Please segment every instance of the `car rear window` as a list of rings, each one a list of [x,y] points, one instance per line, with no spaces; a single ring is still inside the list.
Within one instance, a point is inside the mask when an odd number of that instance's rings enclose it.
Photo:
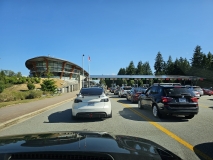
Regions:
[[[81,89],[80,94],[85,95],[101,95],[103,93],[103,89],[99,88],[84,88],[86,89]]]
[[[188,94],[192,95],[192,92],[186,88],[184,87],[185,88],[179,87],[168,87],[170,88],[166,88],[164,89],[166,94],[169,95],[177,95],[184,94]]]
[[[201,90],[201,88],[199,87],[193,87],[194,90]]]
[[[123,88],[125,90],[131,90],[131,88],[125,88],[127,87]]]

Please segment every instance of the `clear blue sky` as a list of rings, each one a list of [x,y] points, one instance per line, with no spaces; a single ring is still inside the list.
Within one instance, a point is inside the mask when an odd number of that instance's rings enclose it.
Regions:
[[[51,56],[68,60],[82,66],[82,55],[85,54],[85,61],[84,65],[87,70],[88,68],[87,56],[91,56],[91,74],[117,74],[121,67],[127,67],[132,60],[136,66],[141,59],[143,63],[148,60],[154,73],[154,64],[156,55],[159,50],[162,54],[165,61],[170,54],[174,61],[176,57],[191,58],[196,45],[200,45],[204,53],[213,52],[213,0],[207,0],[130,0],[0,0],[0,69],[7,69],[16,72],[20,71],[24,75],[28,75],[29,71],[25,66],[25,60],[38,56]]]

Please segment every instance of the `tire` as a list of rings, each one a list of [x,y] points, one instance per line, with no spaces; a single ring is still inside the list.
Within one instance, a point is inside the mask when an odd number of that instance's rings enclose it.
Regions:
[[[153,104],[152,111],[154,117],[163,118],[163,117],[160,113],[158,108],[155,104],[154,106]]]
[[[77,118],[77,117],[72,115],[72,117],[71,115],[72,120],[76,120]]]
[[[133,97],[131,97],[131,103],[134,103]]]
[[[193,115],[188,115],[190,116],[185,116],[186,119],[191,119],[195,116]]]

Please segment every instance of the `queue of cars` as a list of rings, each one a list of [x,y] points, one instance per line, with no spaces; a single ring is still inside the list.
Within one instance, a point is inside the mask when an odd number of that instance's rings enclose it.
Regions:
[[[155,84],[147,89],[148,88],[138,87],[130,87],[125,92],[124,87],[126,90],[127,86],[123,87],[120,87],[120,89],[118,89],[118,96],[121,97],[127,97],[125,98],[133,103],[138,101],[138,108],[142,109],[146,107],[151,107],[153,116],[155,117],[162,118],[168,115],[173,116],[181,116],[185,118],[186,119],[190,119],[194,117],[199,111],[198,99],[205,94],[210,95],[213,93],[213,91],[205,89],[205,90],[202,89],[198,86],[183,86],[180,84],[168,84],[164,83],[166,84]]]
[[[176,116],[183,116],[187,119],[191,119],[198,113],[199,109],[198,100],[200,96],[205,95],[213,95],[213,90],[209,89],[202,89],[198,86],[183,86],[179,84],[154,84],[148,88],[142,87],[138,87],[124,86],[120,87],[118,86],[110,89],[110,92],[112,92],[119,97],[124,97],[133,103],[138,102],[138,109],[144,109],[145,107],[149,107],[152,109],[152,113],[154,117],[162,118],[167,115]],[[72,108],[72,118],[75,119],[79,117],[98,118],[112,118],[112,113],[111,102],[109,98],[105,92],[104,88],[100,87],[93,87],[89,88],[82,88],[76,99],[74,101]]]

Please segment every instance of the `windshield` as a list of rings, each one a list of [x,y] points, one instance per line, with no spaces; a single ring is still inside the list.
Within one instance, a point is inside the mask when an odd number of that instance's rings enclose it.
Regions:
[[[186,88],[179,88],[181,87],[177,88],[172,87],[170,88],[165,88],[165,91],[167,95],[176,95],[187,94],[191,94],[191,92]]]
[[[194,160],[205,159],[213,159],[213,97],[213,93],[200,88],[213,89],[213,0],[83,0],[0,0],[0,136],[7,136],[19,134],[51,133],[61,131],[65,132],[69,131],[104,132],[115,135],[111,138],[117,141],[109,143],[114,144],[122,150],[128,148],[128,154],[136,155],[148,151],[153,152],[153,148],[143,147],[138,144],[134,145],[128,136],[146,139],[162,146],[184,159]],[[76,151],[86,151],[90,146],[90,141],[85,140],[81,146],[77,145]],[[105,140],[100,140],[93,149],[103,150],[108,147]],[[3,149],[4,144],[0,142],[0,153],[10,147],[21,147],[21,144],[11,144]],[[36,147],[26,147],[21,149],[17,148],[18,152],[25,149],[29,151],[42,148]],[[23,136],[25,140],[35,137]],[[111,151],[118,151],[112,147]]]
[[[88,88],[84,89],[85,88],[81,89],[80,94],[83,95],[101,95],[103,92],[103,90],[99,88]]]
[[[125,88],[122,89],[124,90],[131,90],[133,88],[129,88],[125,87]]]

